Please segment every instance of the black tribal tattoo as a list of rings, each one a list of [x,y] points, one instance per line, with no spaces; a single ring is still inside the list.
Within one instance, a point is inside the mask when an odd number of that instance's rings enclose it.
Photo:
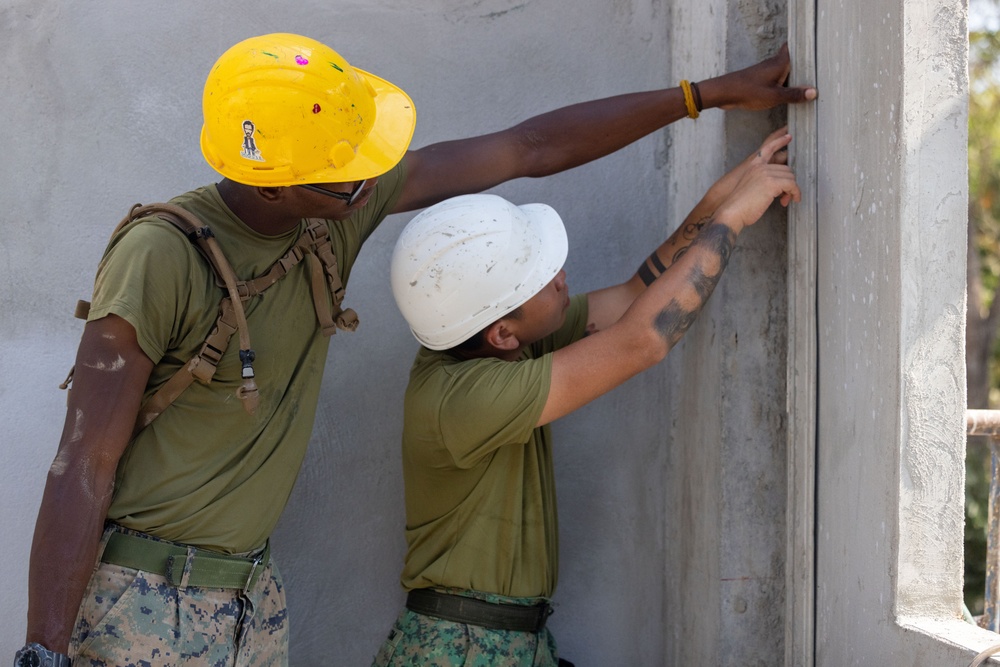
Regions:
[[[699,297],[699,303],[692,309],[686,310],[676,300],[672,300],[656,317],[654,327],[671,346],[676,344],[693,323],[717,285],[730,259],[735,240],[733,232],[723,225],[709,225],[690,246],[702,247],[714,253],[719,259],[719,265],[712,274],[707,274],[701,264],[692,268],[687,279]]]
[[[655,250],[639,268],[637,272],[644,285],[648,287],[657,277],[663,273],[666,269]]]
[[[711,216],[706,216],[699,220],[688,223],[680,230],[677,238],[681,239],[683,243],[674,253],[670,260],[671,264],[679,260],[687,251],[692,241],[696,239],[703,228],[712,221]],[[658,254],[654,251],[637,269],[637,273],[645,286],[651,285],[654,280],[666,271],[666,267],[659,258]]]

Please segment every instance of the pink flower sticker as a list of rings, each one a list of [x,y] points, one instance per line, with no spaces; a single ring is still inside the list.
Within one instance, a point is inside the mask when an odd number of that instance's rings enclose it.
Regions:
[[[307,65],[309,61],[304,57],[298,54],[295,58],[296,63],[299,65]]]

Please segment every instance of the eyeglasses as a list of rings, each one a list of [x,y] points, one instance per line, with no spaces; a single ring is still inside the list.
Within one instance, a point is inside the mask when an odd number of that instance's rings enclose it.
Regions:
[[[358,182],[353,189],[349,193],[332,191],[310,184],[299,184],[299,187],[315,192],[339,199],[345,202],[349,206],[353,204],[358,198],[362,190],[366,186],[367,179]]]

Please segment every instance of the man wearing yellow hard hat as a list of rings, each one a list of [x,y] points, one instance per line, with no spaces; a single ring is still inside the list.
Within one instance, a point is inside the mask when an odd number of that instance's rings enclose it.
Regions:
[[[201,151],[223,180],[174,198],[167,205],[132,210],[115,233],[100,264],[78,354],[62,440],[46,484],[31,553],[27,644],[16,654],[15,665],[287,665],[288,626],[281,578],[267,540],[290,494],[310,437],[331,333],[355,328],[358,316],[343,304],[350,271],[363,243],[388,214],[425,207],[455,195],[477,192],[517,177],[549,175],[606,155],[676,120],[716,106],[761,109],[815,98],[814,89],[783,87],[790,66],[787,50],[748,69],[676,88],[619,96],[558,109],[497,133],[408,150],[415,123],[414,105],[404,92],[379,77],[355,68],[331,48],[301,35],[271,34],[244,40],[223,54],[209,73],[204,91]]]

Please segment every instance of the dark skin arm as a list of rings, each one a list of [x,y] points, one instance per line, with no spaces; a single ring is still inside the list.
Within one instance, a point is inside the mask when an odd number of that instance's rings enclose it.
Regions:
[[[106,515],[111,500],[116,467],[129,442],[141,401],[153,364],[138,345],[133,327],[124,319],[111,315],[85,325],[76,361],[73,387],[69,394],[67,415],[57,455],[49,471],[33,539],[30,562],[27,642],[36,641],[54,651],[65,653],[76,615],[94,565]]]
[[[609,154],[687,115],[682,89],[676,88],[628,94],[572,105],[531,118],[509,129],[476,137],[439,143],[406,153],[408,177],[394,213],[426,207],[452,196],[482,191],[514,178],[546,176],[572,168]],[[783,86],[790,71],[789,53],[786,44],[774,56],[748,68],[698,82],[704,108],[732,108],[758,110],[816,99],[816,89],[805,87],[792,88]]]

